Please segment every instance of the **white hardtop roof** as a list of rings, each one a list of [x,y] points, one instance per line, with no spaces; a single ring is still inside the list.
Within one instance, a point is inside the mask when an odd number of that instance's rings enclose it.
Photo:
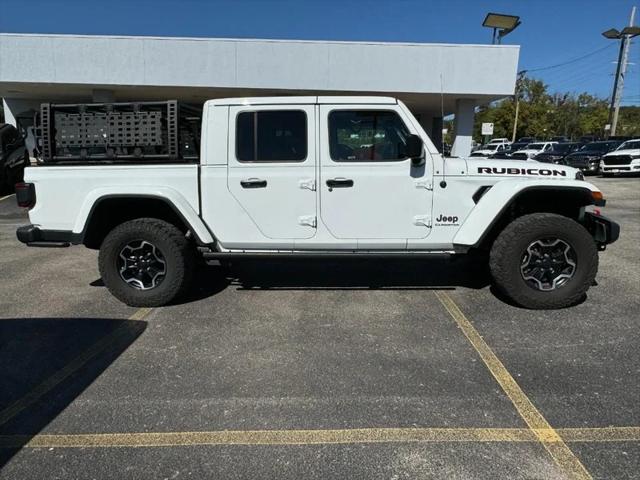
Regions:
[[[282,97],[256,97],[234,98],[225,98],[208,100],[205,104],[212,105],[236,106],[249,105],[273,105],[312,104],[397,104],[398,102],[395,98],[382,96],[284,96]]]

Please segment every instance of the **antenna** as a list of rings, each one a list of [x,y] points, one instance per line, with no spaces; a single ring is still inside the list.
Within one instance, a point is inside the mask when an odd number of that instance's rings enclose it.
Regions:
[[[443,179],[440,183],[441,188],[446,188],[446,181],[444,180],[445,170],[445,160],[444,145],[445,145],[443,132],[442,132],[444,125],[444,104],[443,81],[443,76],[440,72],[440,104],[441,116],[442,122],[440,135],[441,137],[441,147],[442,169],[442,173]]]
[[[441,151],[444,159],[444,144],[445,146],[444,135],[442,134],[442,130],[444,126],[444,105],[443,82],[443,76],[441,72],[440,75],[440,110],[442,122],[441,130],[440,134],[441,138]]]

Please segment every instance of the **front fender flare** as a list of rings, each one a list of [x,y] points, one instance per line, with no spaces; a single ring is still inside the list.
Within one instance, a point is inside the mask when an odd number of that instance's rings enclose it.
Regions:
[[[454,237],[453,244],[470,247],[477,246],[495,223],[518,196],[523,193],[534,190],[575,190],[588,194],[590,199],[593,192],[599,192],[598,188],[591,184],[580,180],[549,180],[541,181],[523,180],[519,181],[511,180],[504,180],[493,185],[483,196],[467,217]]]

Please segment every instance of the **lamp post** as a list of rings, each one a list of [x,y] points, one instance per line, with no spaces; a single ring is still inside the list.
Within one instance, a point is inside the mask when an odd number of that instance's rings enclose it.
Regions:
[[[630,43],[630,39],[640,34],[640,27],[633,25],[636,11],[635,5],[632,9],[629,25],[620,31],[614,28],[612,28],[602,33],[603,36],[608,39],[620,40],[620,47],[609,112],[609,119],[608,124],[610,125],[609,136],[615,136],[619,113],[620,102],[622,97],[623,86],[626,69],[628,52]]]
[[[516,79],[515,92],[515,112],[513,128],[512,135],[512,144],[516,141],[517,128],[519,115],[520,92],[521,84],[527,71],[523,70],[518,73],[518,78]]]
[[[520,25],[520,17],[518,16],[494,13],[488,13],[485,18],[482,25],[485,27],[493,29],[492,44],[501,44],[502,38],[511,32]]]

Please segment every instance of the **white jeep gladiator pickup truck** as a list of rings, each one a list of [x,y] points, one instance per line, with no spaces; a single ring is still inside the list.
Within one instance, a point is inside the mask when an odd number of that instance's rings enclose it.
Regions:
[[[108,147],[116,134],[106,130],[126,118],[135,123],[139,110],[117,113],[118,106],[106,108],[101,116],[120,115],[96,134],[83,130],[84,141],[62,135],[82,119],[61,106],[56,131],[40,142],[47,158],[71,161],[45,162],[26,169],[25,182],[17,186],[17,203],[28,208],[31,223],[16,230],[19,241],[32,246],[65,246],[78,243],[99,251],[99,269],[106,287],[120,300],[132,306],[157,306],[169,303],[188,289],[198,254],[209,262],[250,257],[307,256],[406,256],[451,255],[486,252],[494,284],[515,303],[528,308],[559,308],[578,302],[595,280],[599,251],[619,237],[619,226],[589,206],[605,205],[602,193],[574,168],[523,161],[444,158],[406,106],[392,97],[312,97],[218,99],[205,102],[202,112],[200,154],[192,162],[168,155],[155,162],[153,153],[122,141],[119,147]],[[97,147],[105,147],[103,160],[90,160]],[[87,115],[92,104],[83,107],[77,115]],[[158,147],[167,136],[149,142]],[[156,122],[157,112],[144,121]],[[42,132],[51,126],[43,120]],[[74,153],[72,146],[85,145]]]

